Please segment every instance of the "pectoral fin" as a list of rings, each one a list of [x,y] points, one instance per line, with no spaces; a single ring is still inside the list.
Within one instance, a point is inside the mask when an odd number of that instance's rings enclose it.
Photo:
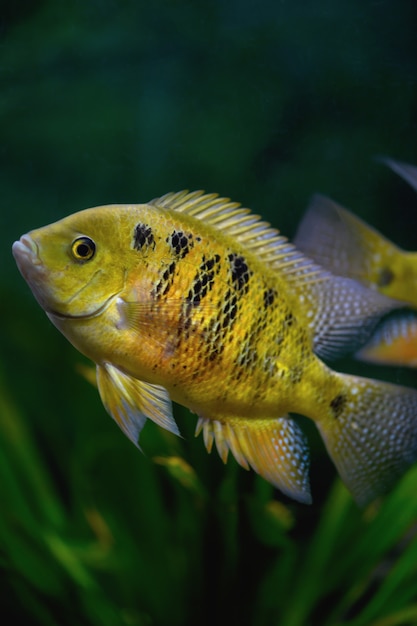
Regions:
[[[301,430],[295,421],[288,417],[266,419],[232,418],[223,422],[200,417],[197,425],[196,436],[203,430],[204,442],[209,453],[215,441],[221,459],[226,463],[229,449],[238,463],[246,469],[250,467],[284,493],[292,498],[304,503],[311,503],[311,498],[308,474],[309,464],[309,456],[306,440]]]
[[[97,365],[97,380],[100,396],[107,411],[115,420],[119,426],[130,440],[137,445],[140,433],[147,419],[150,419],[160,426],[177,435],[180,434],[172,414],[172,406],[168,393],[163,387],[145,382],[129,376],[110,364]]]

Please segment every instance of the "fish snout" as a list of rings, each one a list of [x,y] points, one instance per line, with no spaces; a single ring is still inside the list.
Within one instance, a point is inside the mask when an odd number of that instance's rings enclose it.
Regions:
[[[38,247],[35,241],[28,235],[23,235],[20,240],[13,243],[12,248],[12,252],[19,270],[20,272],[27,282],[29,282],[34,279],[39,280],[39,274],[43,272],[44,268],[41,260],[39,256]]]
[[[28,263],[28,262],[34,265],[41,265],[41,261],[38,255],[38,247],[34,240],[28,235],[23,235],[19,240],[14,242],[12,246],[12,252],[15,259],[19,267]]]

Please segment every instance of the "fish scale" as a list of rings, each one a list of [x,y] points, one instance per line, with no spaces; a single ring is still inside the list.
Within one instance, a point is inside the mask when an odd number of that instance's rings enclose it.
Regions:
[[[19,268],[48,317],[76,348],[97,364],[98,389],[105,408],[136,446],[147,419],[178,435],[171,400],[183,405],[198,415],[196,434],[202,432],[208,452],[215,445],[225,463],[230,452],[243,468],[252,468],[284,493],[304,503],[310,502],[308,442],[292,413],[305,415],[316,423],[335,466],[358,502],[362,505],[388,489],[417,457],[417,391],[334,372],[318,357],[344,354],[369,337],[381,316],[400,304],[347,278],[336,277],[300,253],[287,239],[248,209],[216,195],[185,191],[166,195],[147,204],[96,206],[24,235],[12,248]]]

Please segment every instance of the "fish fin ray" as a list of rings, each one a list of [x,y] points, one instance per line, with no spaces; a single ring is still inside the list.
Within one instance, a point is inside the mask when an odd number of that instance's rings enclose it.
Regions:
[[[417,191],[417,167],[406,163],[397,161],[387,157],[380,157],[378,160],[386,165],[393,171],[406,181],[413,189]]]
[[[362,361],[374,363],[382,365],[390,365],[412,367],[417,367],[417,316],[410,312],[388,317],[380,323],[371,338],[355,355],[356,358]]]
[[[154,302],[145,301],[138,297],[136,301],[134,290],[127,296],[131,299],[118,298],[117,306],[120,318],[119,322],[119,326],[125,329],[129,329],[143,336],[144,329],[153,329],[155,323],[153,318],[155,306]],[[178,319],[181,308],[190,304],[185,295],[181,297],[167,297],[157,304],[158,323],[162,324],[164,322],[169,325],[174,314],[176,324],[178,324],[178,329],[181,330]],[[217,303],[199,302],[199,310],[212,313],[218,309]],[[151,335],[148,340],[160,345],[161,343]]]
[[[142,381],[128,375],[109,363],[97,365],[97,380],[100,396],[106,409],[129,439],[136,445],[141,431],[147,418],[178,436],[180,433],[172,415],[172,406],[168,393],[163,387]]]
[[[299,285],[312,282],[316,283],[328,279],[328,272],[306,257],[275,228],[256,214],[252,213],[250,209],[241,207],[240,203],[234,202],[227,198],[220,197],[216,194],[206,194],[202,191],[189,192],[186,190],[178,192],[172,192],[153,200],[149,204],[165,209],[169,209],[188,214],[216,228],[245,246],[245,248],[255,254],[259,260],[270,266],[270,268],[279,270],[286,276],[289,282]]]
[[[417,391],[383,382],[344,374],[337,374],[344,382],[344,391],[337,396],[337,400],[326,419],[319,420],[317,424],[329,454],[337,468],[342,479],[360,506],[365,506],[374,499],[390,490],[396,482],[417,459]]]
[[[308,474],[309,466],[309,455],[305,436],[295,421],[288,417],[265,419],[233,418],[222,421],[208,419],[200,417],[195,434],[203,431],[206,448],[210,452],[214,441],[220,457],[226,463],[229,450],[241,466],[246,469],[252,468],[259,474],[288,496],[306,504],[311,502],[311,497]]]
[[[398,254],[399,249],[378,231],[348,210],[327,197],[316,193],[312,198],[308,207],[298,227],[294,242],[298,249],[335,275],[352,278],[370,286],[378,281],[377,270],[374,265],[376,253],[389,259]]]

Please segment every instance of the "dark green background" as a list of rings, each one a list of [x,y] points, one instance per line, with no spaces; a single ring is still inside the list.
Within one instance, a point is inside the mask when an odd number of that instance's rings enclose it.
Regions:
[[[150,424],[144,431],[142,456],[125,438],[105,412],[94,389],[77,370],[83,359],[47,321],[15,267],[10,246],[21,234],[83,208],[106,203],[143,202],[172,190],[201,188],[228,196],[256,210],[291,237],[312,193],[321,191],[355,211],[402,246],[417,250],[417,198],[414,191],[375,159],[378,154],[417,164],[416,131],[417,95],[417,4],[412,0],[252,0],[180,1],[18,0],[0,3],[0,266],[2,315],[0,381],[0,614],[32,624],[86,625],[273,624],[297,626],[342,623],[363,624],[416,603],[416,596],[397,591],[392,606],[379,602],[374,614],[360,618],[376,594],[373,573],[402,535],[387,540],[366,560],[371,518],[358,511],[340,486],[326,500],[335,474],[312,427],[314,505],[309,508],[284,500],[260,479],[237,468],[233,461],[225,469],[215,454],[207,456],[201,439],[193,440],[195,417],[176,411],[185,440],[175,440]],[[346,368],[414,385],[415,375],[346,363]],[[152,461],[153,457],[179,455],[194,469],[181,472]],[[330,549],[322,524],[348,534]],[[332,526],[332,497],[344,500],[338,528]],[[348,545],[364,546],[339,574]],[[416,519],[413,508],[402,532]],[[296,618],[291,611],[304,606]]]

